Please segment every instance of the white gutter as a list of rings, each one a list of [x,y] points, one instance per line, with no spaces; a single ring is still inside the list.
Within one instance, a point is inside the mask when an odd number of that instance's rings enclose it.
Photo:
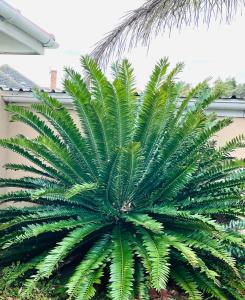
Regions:
[[[214,112],[220,117],[228,117],[245,118],[245,100],[229,99],[219,99],[214,102],[210,104],[207,110],[209,113]],[[0,90],[0,98],[6,103],[14,103],[22,105],[28,105],[32,103],[36,103],[41,102],[34,97],[32,92],[28,91],[8,91]],[[72,98],[67,94],[63,92],[57,92],[53,93],[48,93],[53,97],[59,100],[63,104],[71,109],[72,109]],[[194,99],[190,101],[189,106],[194,105],[195,101]]]
[[[29,104],[38,103],[41,101],[34,97],[32,92],[26,91],[21,92],[9,91],[1,91],[0,89],[0,99],[2,99],[5,103],[9,103],[24,104]],[[49,94],[49,95],[55,98],[65,105],[72,105],[72,99],[70,96],[63,92],[58,92],[52,93],[54,92],[50,93]]]
[[[3,0],[0,0],[0,17],[3,17],[4,21],[9,23],[24,31],[26,33],[32,37],[43,45],[43,47],[52,48],[57,48],[59,45],[55,41],[55,39],[53,35],[46,32],[26,18],[17,10],[11,6]]]

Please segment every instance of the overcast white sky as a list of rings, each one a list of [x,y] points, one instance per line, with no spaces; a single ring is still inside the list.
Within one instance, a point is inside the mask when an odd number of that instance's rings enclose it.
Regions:
[[[126,11],[136,8],[145,1],[141,0],[102,0],[34,0],[7,0],[9,4],[19,9],[22,14],[47,31],[53,33],[60,46],[58,50],[46,50],[45,56],[14,56],[0,55],[0,65],[7,63],[27,76],[41,86],[49,86],[49,72],[51,68],[58,70],[60,86],[63,66],[71,66],[78,69],[80,55],[89,53],[92,49],[93,45],[117,24]],[[182,75],[181,79],[194,84],[210,76],[225,78],[233,76],[240,82],[245,82],[245,43],[244,39],[245,25],[245,8],[244,14],[236,16],[231,25],[214,23],[208,30],[206,25],[198,28],[186,28],[179,33],[174,31],[170,38],[166,35],[158,37],[152,44],[148,53],[145,48],[139,47],[126,55],[134,65],[136,73],[138,86],[142,88],[146,81],[152,68],[157,60],[167,55],[173,64],[182,60],[186,66]]]

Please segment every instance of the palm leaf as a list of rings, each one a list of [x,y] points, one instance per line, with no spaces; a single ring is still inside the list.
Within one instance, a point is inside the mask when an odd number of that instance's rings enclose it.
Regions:
[[[71,277],[67,285],[67,290],[69,295],[71,296],[75,295],[80,294],[80,288],[81,284],[83,286],[84,277],[88,277],[88,269],[89,271],[89,276],[91,272],[92,274],[91,273],[92,279],[96,270],[100,269],[106,259],[110,253],[111,251],[111,244],[110,235],[109,237],[108,235],[103,237],[93,245],[93,246],[88,252],[85,257]]]
[[[177,284],[178,285],[188,294],[188,299],[193,300],[199,300],[203,299],[201,294],[198,290],[197,284],[189,272],[182,266],[178,266],[176,271],[175,269],[172,273],[173,278]]]
[[[121,57],[124,51],[128,48],[132,48],[141,43],[145,45],[149,45],[153,37],[160,34],[162,32],[169,31],[170,33],[173,28],[181,29],[183,26],[187,26],[194,22],[197,25],[203,22],[209,24],[210,20],[219,18],[228,22],[231,20],[238,7],[243,7],[243,1],[218,1],[210,2],[205,0],[196,2],[184,1],[177,1],[173,2],[154,0],[146,0],[140,7],[127,13],[124,17],[121,23],[105,36],[102,40],[98,42],[91,54],[97,61],[104,65],[106,65],[110,58],[116,55],[117,59]]]
[[[113,258],[110,270],[111,294],[112,299],[124,300],[129,299],[132,295],[133,289],[132,285],[133,271],[133,260],[132,249],[128,238],[126,233],[122,232],[119,226],[114,230],[113,237],[113,241],[114,245],[112,253]]]
[[[58,265],[58,264],[62,262],[62,261],[77,244],[81,243],[84,238],[95,230],[101,228],[102,224],[98,224],[94,223],[96,224],[90,224],[81,228],[78,228],[70,232],[68,236],[64,238],[61,242],[59,242],[57,246],[53,249],[50,252],[44,259],[37,267],[38,273],[38,278],[40,278],[49,277]]]
[[[164,240],[164,236],[156,236],[158,237],[153,236],[148,232],[146,230],[140,229],[139,232],[141,233],[142,237],[143,243],[146,249],[150,259],[152,267],[152,272],[151,277],[152,285],[155,289],[159,291],[166,288],[168,278],[169,268],[168,258],[169,250],[169,245],[165,239]]]

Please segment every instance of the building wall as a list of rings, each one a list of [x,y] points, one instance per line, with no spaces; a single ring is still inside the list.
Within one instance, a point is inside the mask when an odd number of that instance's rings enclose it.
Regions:
[[[6,138],[7,137],[13,137],[19,134],[21,134],[28,138],[34,138],[38,135],[33,129],[26,125],[20,122],[10,122],[6,121],[8,122],[8,127],[5,133]],[[31,162],[17,154],[17,153],[10,151],[7,150],[5,156],[0,160],[0,164],[1,166],[7,163],[26,163],[31,166]],[[18,172],[10,170],[6,170],[4,175],[7,177],[17,178],[24,175],[27,176],[29,175],[33,176],[33,174],[28,174],[25,172],[18,171]],[[77,116],[73,110],[69,110],[74,119],[77,125],[79,121]],[[2,167],[2,172],[4,172],[3,168]],[[1,114],[0,117],[1,119]]]
[[[5,110],[5,105],[1,100],[1,89],[0,92],[0,137],[7,137],[8,135],[9,120],[9,116],[7,112]],[[6,162],[7,156],[7,151],[1,148],[0,149],[0,177],[4,177],[6,172],[5,171],[2,167],[2,165]]]
[[[243,134],[245,137],[245,118],[238,117],[240,118],[233,118],[233,123],[219,132],[216,137],[218,147],[223,145],[228,141],[239,135]],[[245,149],[243,148],[239,148],[241,149],[237,149],[234,153],[234,157],[235,156],[239,158],[244,158],[245,160]]]
[[[38,135],[35,131],[28,126],[20,122],[10,122],[10,114],[5,110],[6,104],[2,101],[1,96],[1,89],[0,91],[0,119],[1,123],[0,130],[0,138],[6,138],[13,137],[19,134],[21,134],[29,138],[34,138]],[[24,176],[36,176],[32,173],[30,173],[19,171],[5,170],[4,165],[8,163],[21,163],[31,165],[33,164],[26,159],[14,152],[3,149],[0,146],[0,178],[4,177],[11,178],[18,178]],[[0,204],[0,208],[11,206],[19,207],[28,206],[33,206],[33,204],[26,202],[15,203],[11,201],[6,203]],[[5,192],[9,192],[17,189],[15,188],[0,188],[0,194]],[[70,110],[71,115],[74,117],[76,123],[79,122],[78,118],[73,110]]]

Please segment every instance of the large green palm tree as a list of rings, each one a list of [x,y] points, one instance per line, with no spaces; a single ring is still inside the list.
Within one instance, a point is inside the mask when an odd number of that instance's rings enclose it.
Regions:
[[[245,0],[212,0],[214,1],[204,0],[145,0],[143,4],[138,8],[129,12],[122,20],[122,22],[106,35],[102,40],[98,42],[91,54],[100,64],[105,66],[114,55],[118,60],[125,50],[130,49],[141,43],[145,46],[149,46],[152,38],[164,32],[169,34],[174,28],[179,30],[184,26],[188,26],[192,24],[198,25],[204,23],[208,25],[213,18],[220,21],[230,22],[238,10],[241,12],[244,8]]]
[[[108,297],[115,300],[149,299],[148,288],[182,291],[191,300],[208,299],[243,299],[242,293],[244,288],[241,260],[235,261],[236,252],[243,256],[245,246],[244,239],[235,229],[243,223],[244,207],[245,162],[233,158],[228,154],[238,147],[244,147],[244,136],[237,137],[217,150],[210,144],[210,140],[218,131],[231,123],[230,119],[217,119],[215,115],[206,115],[205,110],[218,95],[204,93],[205,82],[195,87],[183,101],[179,101],[179,86],[174,80],[176,75],[183,67],[179,64],[169,72],[166,58],[157,64],[142,96],[136,97],[133,70],[127,59],[113,68],[114,79],[110,83],[93,60],[85,56],[82,60],[83,67],[90,79],[89,88],[79,74],[67,68],[67,78],[64,82],[65,90],[72,98],[74,108],[80,120],[80,124],[75,123],[68,110],[57,100],[42,92],[36,91],[35,96],[42,101],[27,108],[9,104],[6,109],[12,113],[12,121],[24,122],[38,133],[38,137],[31,139],[21,135],[11,138],[0,140],[1,146],[16,152],[28,160],[31,164],[6,164],[7,169],[25,171],[32,175],[16,179],[0,179],[0,187],[16,187],[21,189],[0,195],[1,203],[11,200],[18,202],[24,201],[39,204],[33,207],[0,209],[0,263],[2,267],[19,261],[10,278],[8,285],[18,278],[32,276],[25,284],[26,294],[30,293],[37,282],[62,275],[67,281],[66,285],[69,299],[90,299],[102,289],[107,291]],[[191,107],[190,101],[195,96],[199,96]]]

